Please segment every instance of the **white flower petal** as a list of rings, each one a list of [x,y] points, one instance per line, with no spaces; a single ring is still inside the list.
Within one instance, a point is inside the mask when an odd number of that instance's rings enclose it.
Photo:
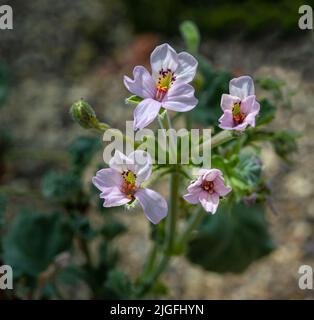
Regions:
[[[134,166],[133,161],[118,150],[116,150],[114,155],[109,162],[109,164],[110,168],[114,169],[119,172],[121,173],[129,170],[134,171]]]
[[[176,80],[174,81],[182,83],[187,83],[191,82],[194,78],[196,73],[196,70],[198,65],[198,61],[190,54],[186,52],[182,52],[178,54],[178,66],[175,72]]]
[[[221,98],[221,108],[223,111],[228,110],[232,111],[233,105],[241,101],[238,97],[227,94],[223,94]]]
[[[101,191],[102,191],[106,188],[114,187],[115,186],[120,186],[122,181],[122,177],[120,173],[114,169],[110,168],[105,168],[107,169],[102,169],[98,171],[97,171],[96,175],[92,179],[92,183]]]
[[[109,188],[105,190],[100,194],[100,198],[102,198],[105,200],[103,206],[106,207],[111,207],[120,206],[130,202],[130,199],[126,197],[126,195],[120,191],[121,190],[117,187],[113,187],[115,188]]]
[[[165,70],[169,69],[173,72],[177,70],[178,64],[178,56],[176,52],[170,45],[166,44],[162,44],[162,45],[156,47],[152,53],[150,59],[152,71],[153,79],[157,79],[161,70]]]
[[[175,83],[176,84],[172,85],[164,98],[162,102],[162,106],[167,109],[170,110],[180,112],[184,112],[189,111],[194,108],[197,104],[199,100],[195,98],[194,93],[194,88],[190,85],[189,84]]]
[[[232,79],[229,83],[229,89],[230,95],[238,97],[242,100],[246,97],[251,95],[255,95],[255,91],[253,79],[249,76],[243,76],[236,78]]]
[[[145,214],[148,219],[154,224],[156,224],[161,220],[167,216],[168,208],[167,203],[163,197],[158,193],[150,189],[145,188],[147,189],[141,189],[136,192],[135,195],[136,198],[142,206]]]
[[[149,179],[150,176],[152,171],[152,160],[150,154],[145,151],[141,150],[136,150],[128,155],[128,157],[134,161],[134,172],[136,175],[136,181],[137,185],[139,185],[143,182]]]
[[[133,71],[133,75],[134,79],[133,80],[130,78],[126,76],[124,76],[124,84],[127,89],[132,93],[142,98],[151,98],[155,96],[156,92],[156,86],[154,81],[148,71],[142,66],[136,66]]]
[[[183,198],[188,202],[192,204],[198,204],[200,202],[199,199],[199,193],[195,193],[193,194],[189,193],[183,196]]]
[[[133,112],[134,118],[134,130],[142,129],[151,123],[156,118],[161,107],[161,103],[155,100],[151,99],[145,99],[137,105]]]

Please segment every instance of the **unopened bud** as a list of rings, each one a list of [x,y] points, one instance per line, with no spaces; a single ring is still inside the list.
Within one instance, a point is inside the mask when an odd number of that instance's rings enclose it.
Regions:
[[[78,101],[74,103],[73,103],[70,109],[70,113],[74,121],[75,121],[80,124],[83,128],[99,128],[100,124],[93,109],[87,102],[82,99]]]

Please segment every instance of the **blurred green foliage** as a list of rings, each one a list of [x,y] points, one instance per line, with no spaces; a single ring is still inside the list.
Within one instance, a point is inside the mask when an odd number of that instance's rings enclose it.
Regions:
[[[187,0],[183,1],[179,0],[162,0],[155,2],[147,0],[140,0],[135,2],[130,0],[122,0],[127,9],[127,14],[138,32],[146,32],[150,31],[159,32],[166,35],[173,35],[177,33],[177,26],[185,20],[191,20],[196,21],[202,33],[206,36],[215,36],[219,37],[236,33],[242,33],[248,36],[253,36],[265,34],[273,34],[275,29],[279,35],[297,34],[298,30],[298,8],[305,2],[300,0],[282,0],[274,1],[266,0],[262,1],[256,0],[243,0],[239,1],[227,0]],[[154,12],[154,14],[147,14],[147,12]]]
[[[0,61],[0,107],[2,106],[6,99],[8,95],[9,89],[9,73],[8,69],[6,65]]]
[[[46,270],[58,254],[69,249],[71,245],[72,233],[68,223],[65,220],[60,213],[56,213],[48,215],[27,210],[23,210],[22,212],[18,213],[3,240],[4,261],[13,268],[15,277],[27,276],[36,278],[40,273]]]
[[[44,196],[56,211],[52,213],[41,213],[28,209],[17,213],[4,236],[2,245],[3,251],[2,260],[13,267],[15,280],[18,285],[15,294],[22,299],[25,295],[40,298],[64,298],[60,292],[59,288],[70,284],[74,285],[83,281],[90,289],[93,298],[100,299],[109,299],[115,297],[126,298],[130,295],[124,289],[129,281],[128,278],[115,270],[118,254],[109,243],[126,230],[125,226],[110,215],[111,210],[105,210],[106,214],[101,216],[104,220],[102,225],[93,226],[87,213],[87,209],[91,207],[91,202],[101,203],[100,198],[95,196],[94,189],[89,181],[89,188],[84,187],[83,174],[95,155],[100,150],[101,144],[99,137],[83,136],[76,139],[67,149],[70,160],[70,167],[65,171],[50,171],[43,177],[42,190]],[[91,260],[90,245],[95,239],[98,243],[97,264]],[[76,262],[71,258],[59,258],[63,255],[71,257],[78,248],[84,256],[83,262]],[[2,226],[4,211],[4,198],[0,196],[0,227]]]

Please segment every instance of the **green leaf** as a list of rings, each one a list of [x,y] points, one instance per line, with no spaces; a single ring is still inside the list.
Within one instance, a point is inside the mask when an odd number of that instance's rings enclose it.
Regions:
[[[260,111],[257,117],[256,125],[259,126],[267,124],[273,120],[275,118],[276,108],[268,99],[263,99],[260,101],[260,105],[261,105]]]
[[[41,272],[47,269],[57,255],[62,252],[70,249],[72,240],[72,233],[68,225],[62,215],[56,213],[49,215],[34,213],[24,210],[16,216],[8,232],[3,239],[4,260],[6,264],[11,265],[14,271],[14,275],[17,277],[24,275],[35,277]]]
[[[125,100],[126,104],[135,105],[139,104],[143,99],[141,97],[134,95],[131,96]]]
[[[113,270],[109,272],[108,277],[105,283],[105,286],[106,290],[110,292],[111,299],[126,299],[131,297],[133,289],[132,284],[129,278],[122,272],[118,270]]]
[[[274,245],[269,235],[267,228],[267,224],[264,217],[264,207],[260,205],[255,205],[251,207],[246,207],[242,203],[233,206],[230,213],[226,206],[220,206],[216,214],[205,218],[200,228],[199,232],[189,244],[188,251],[188,257],[192,262],[201,266],[206,270],[222,273],[229,272],[239,273],[244,271],[252,262],[268,254],[274,249]]]
[[[301,137],[301,134],[293,131],[282,131],[278,132],[275,132],[272,141],[275,151],[281,158],[288,162],[292,162],[291,161],[288,156],[292,153],[297,151],[298,150],[298,146],[296,140],[296,139]]]
[[[110,241],[111,240],[117,236],[125,232],[126,231],[126,227],[121,223],[117,221],[112,220],[107,222],[106,222],[104,226],[102,227],[101,232],[104,237],[108,240]]]
[[[74,233],[79,237],[89,241],[90,240],[94,239],[97,235],[97,234],[96,230],[93,229],[90,223],[88,218],[84,216],[77,216],[76,218],[71,220],[70,223],[71,226]]]
[[[42,187],[42,191],[44,196],[50,201],[54,203],[57,203],[71,209],[76,208],[83,210],[88,204],[88,200],[87,196],[83,193],[83,186],[81,178],[76,173],[71,171],[64,173],[60,173],[53,171],[51,171],[44,176]]]
[[[257,185],[260,179],[262,170],[262,164],[258,157],[253,153],[250,151],[245,151],[245,148],[239,155],[239,162],[234,171],[234,173],[235,177],[239,178],[241,181],[249,186],[252,186]]]
[[[194,22],[190,21],[184,21],[180,26],[180,31],[183,39],[185,43],[187,49],[190,53],[195,54],[198,52],[199,45],[200,41],[200,35],[199,30],[197,26]]]

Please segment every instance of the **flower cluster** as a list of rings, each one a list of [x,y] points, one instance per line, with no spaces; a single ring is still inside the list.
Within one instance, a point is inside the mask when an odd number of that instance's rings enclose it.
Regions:
[[[139,97],[140,101],[134,110],[134,131],[144,128],[152,122],[160,112],[161,108],[172,111],[183,112],[189,111],[197,105],[198,101],[194,95],[194,89],[189,83],[194,79],[198,63],[196,59],[188,53],[184,52],[177,54],[175,50],[166,43],[155,48],[150,57],[151,73],[143,66],[136,66],[133,71],[133,80],[125,75],[124,80],[125,87],[133,94]],[[158,193],[150,189],[142,187],[143,183],[150,178],[152,170],[152,160],[147,152],[138,150],[126,156],[117,150],[109,164],[109,168],[100,170],[92,180],[94,185],[101,191],[100,198],[104,199],[104,207],[109,207],[133,204],[137,200],[141,205],[148,219],[155,224],[167,216],[168,207],[164,198]],[[244,131],[248,125],[255,127],[255,119],[260,109],[260,105],[256,100],[253,79],[247,75],[231,80],[229,86],[229,94],[223,94],[221,100],[221,106],[223,114],[219,120],[219,127],[226,130]],[[214,214],[217,209],[221,197],[225,197],[231,190],[231,186],[226,186],[222,172],[217,169],[200,169],[197,175],[197,179],[190,184],[187,189],[187,194],[182,197],[191,204],[201,204],[205,211]]]

